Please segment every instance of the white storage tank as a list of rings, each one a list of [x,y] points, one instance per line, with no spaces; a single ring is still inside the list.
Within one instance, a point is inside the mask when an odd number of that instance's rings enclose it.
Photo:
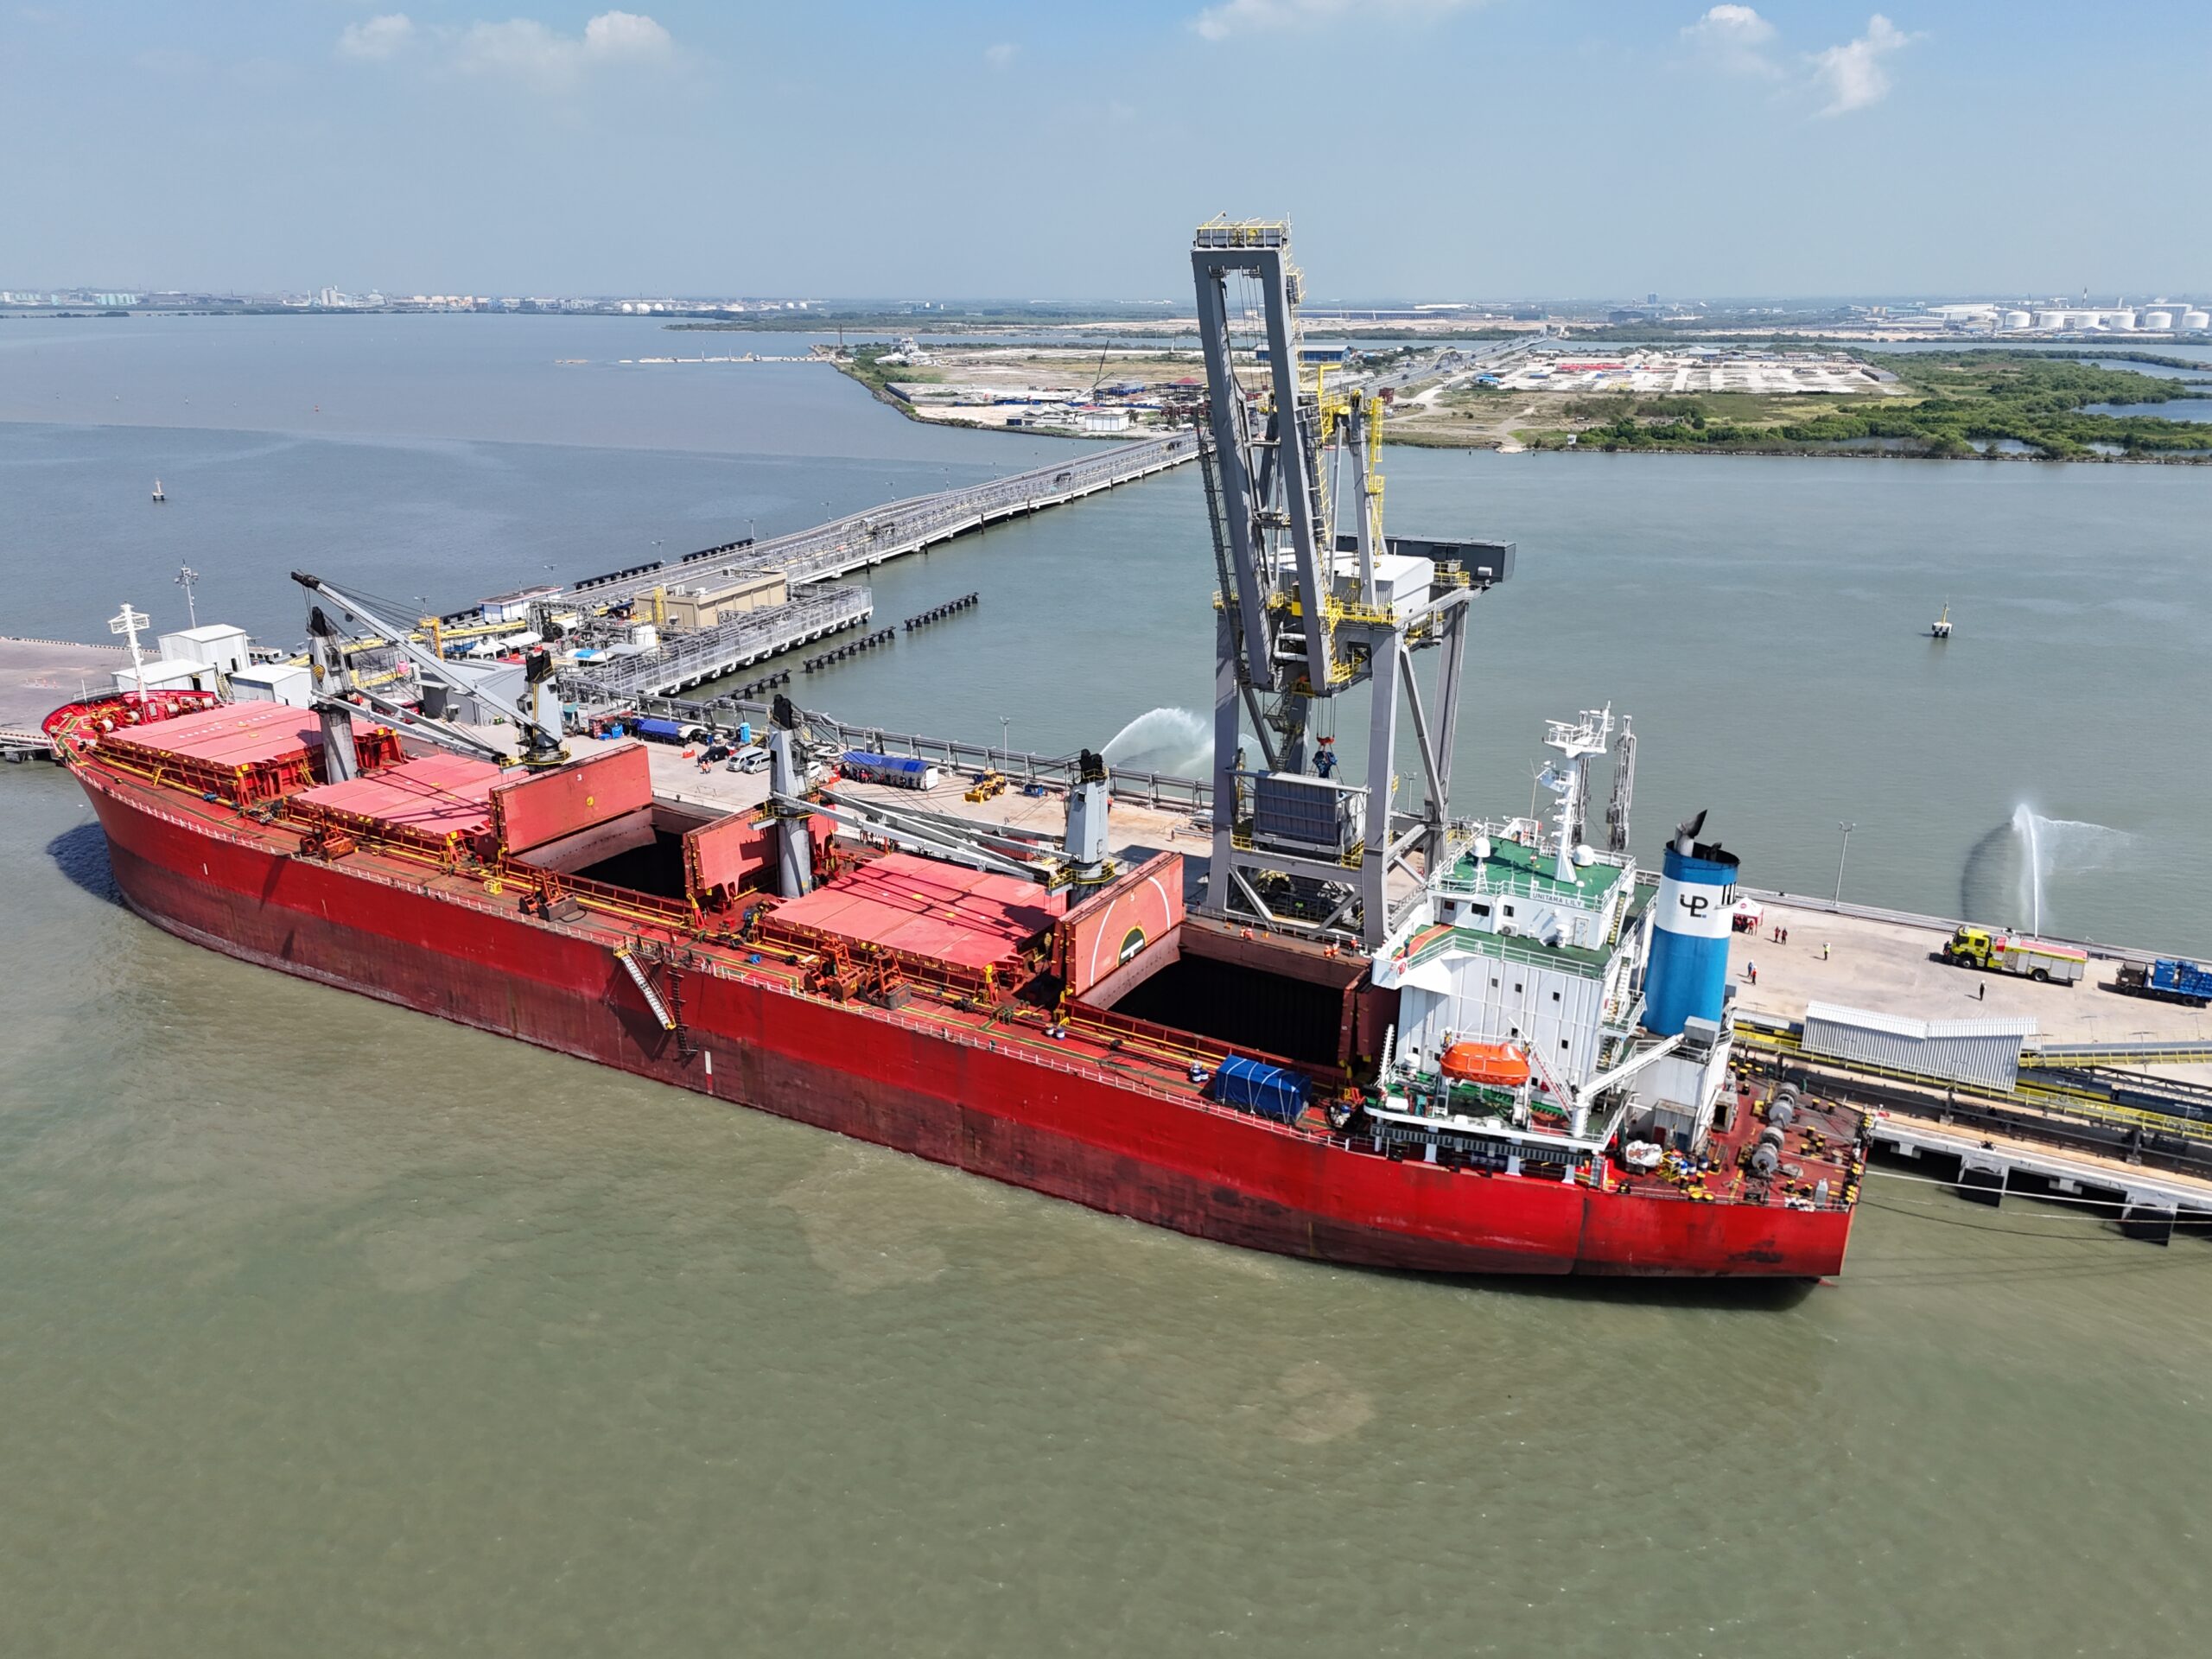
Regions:
[[[2031,313],[2023,310],[2007,310],[2003,315],[2003,327],[2007,330],[2024,330],[2030,328],[2032,323]]]
[[[2171,313],[2163,310],[2151,310],[2141,315],[2139,321],[2140,327],[2146,330],[2164,332],[2171,330],[2174,326],[2174,318]]]
[[[2177,325],[2183,330],[2202,332],[2212,327],[2212,315],[2202,309],[2190,309],[2183,314]]]
[[[2034,315],[2034,327],[2039,330],[2058,331],[2067,327],[2065,311],[2046,309],[2038,311]]]
[[[2137,327],[2137,314],[2133,311],[2122,309],[2103,313],[2103,320],[2108,327],[2118,330],[2133,331]]]

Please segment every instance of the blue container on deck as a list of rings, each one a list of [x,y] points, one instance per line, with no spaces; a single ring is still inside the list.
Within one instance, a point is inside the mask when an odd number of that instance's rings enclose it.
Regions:
[[[631,722],[631,731],[639,737],[667,743],[680,743],[683,740],[683,729],[676,721],[654,717],[641,717]]]
[[[1217,1103],[1280,1122],[1293,1122],[1305,1110],[1309,1084],[1302,1074],[1233,1054],[1224,1060],[1213,1077],[1212,1096]]]

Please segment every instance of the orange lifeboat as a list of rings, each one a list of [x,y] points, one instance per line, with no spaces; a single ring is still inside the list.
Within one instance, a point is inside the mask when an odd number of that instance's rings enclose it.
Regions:
[[[1446,1077],[1498,1087],[1517,1087],[1528,1082],[1531,1072],[1525,1051],[1511,1042],[1456,1041],[1446,1046],[1440,1060],[1440,1070]]]

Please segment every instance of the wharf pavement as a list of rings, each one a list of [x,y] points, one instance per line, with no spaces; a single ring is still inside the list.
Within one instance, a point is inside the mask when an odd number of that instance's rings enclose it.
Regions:
[[[0,635],[0,758],[16,761],[29,755],[50,756],[51,749],[40,724],[54,709],[86,693],[111,690],[115,671],[130,667],[130,657],[127,648]]]
[[[1760,932],[1731,937],[1731,975],[1740,1008],[1792,1021],[1802,1020],[1808,1001],[1819,1001],[1909,1018],[1944,1020],[2024,1015],[2035,1019],[2041,1040],[2055,1045],[2157,1042],[2212,1043],[2212,1010],[2119,994],[2111,988],[2118,963],[2092,955],[2088,976],[2075,986],[2050,984],[1948,964],[1938,957],[1948,927],[1847,914],[1764,899],[1765,925]],[[2161,1075],[2212,1084],[2212,1064],[2133,1067]],[[1777,926],[1788,931],[1786,945],[1771,938]],[[1758,980],[1751,983],[1746,969],[1756,963]]]

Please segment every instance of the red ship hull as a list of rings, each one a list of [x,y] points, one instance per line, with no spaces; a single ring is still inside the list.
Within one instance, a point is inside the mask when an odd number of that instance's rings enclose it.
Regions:
[[[1449,1273],[1816,1277],[1840,1268],[1852,1212],[1713,1202],[1393,1160],[1253,1117],[1129,1086],[1108,1072],[860,1003],[839,1003],[725,972],[683,976],[684,1043],[663,1027],[607,941],[389,874],[296,856],[228,825],[175,810],[198,803],[95,767],[78,770],[107,836],[115,879],[133,911],[170,932],[227,955],[1160,1226],[1240,1246],[1337,1263]]]

